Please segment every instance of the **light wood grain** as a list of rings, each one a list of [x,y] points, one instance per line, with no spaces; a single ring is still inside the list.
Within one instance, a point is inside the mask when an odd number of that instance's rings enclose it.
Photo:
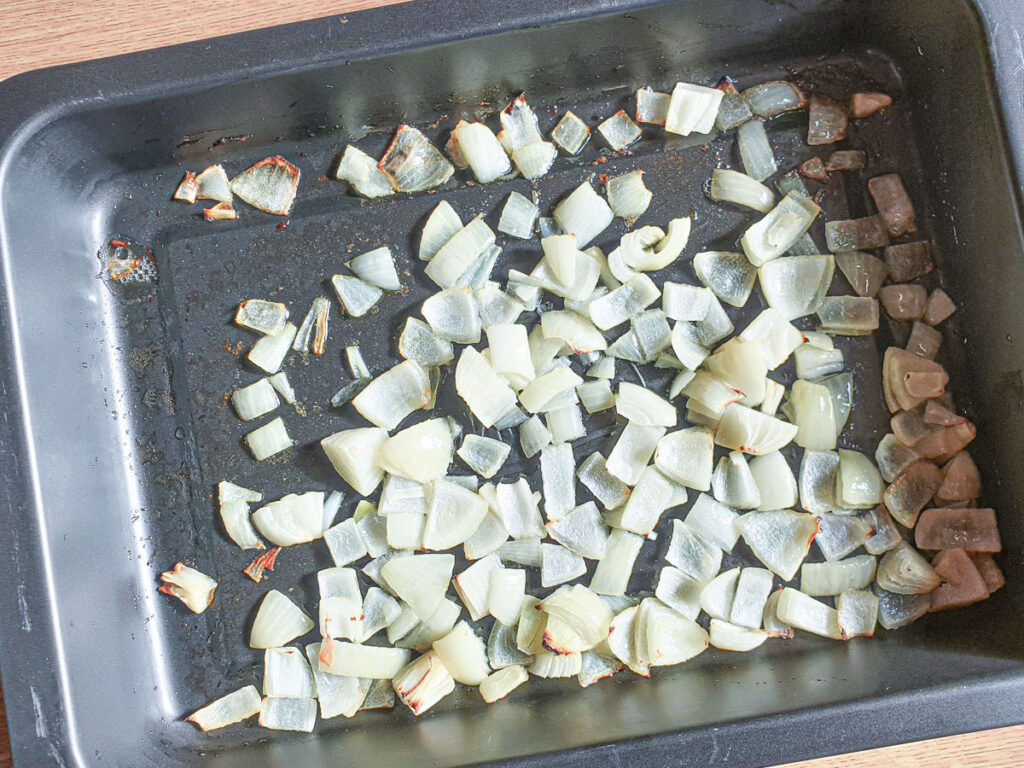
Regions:
[[[156,47],[331,15],[342,15],[370,7],[393,4],[404,0],[338,0],[332,3],[321,0],[240,0],[236,3],[213,0],[0,0],[0,79],[32,69]],[[876,768],[883,765],[904,768],[1012,768],[1024,765],[1024,725],[791,764],[784,768]],[[0,768],[9,768],[11,761],[5,718],[0,707]]]

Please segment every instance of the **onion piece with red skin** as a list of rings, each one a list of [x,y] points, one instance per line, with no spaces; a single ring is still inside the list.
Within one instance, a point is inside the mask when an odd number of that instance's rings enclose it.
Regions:
[[[856,119],[862,119],[870,116],[891,105],[893,101],[891,97],[886,94],[877,92],[858,92],[851,96],[849,109],[851,118]]]
[[[199,614],[203,613],[212,602],[218,585],[216,581],[205,574],[178,561],[171,571],[164,572],[160,576],[163,585],[157,589],[161,593],[176,597],[194,613]]]
[[[885,224],[889,233],[893,237],[916,233],[915,213],[911,202],[902,182],[901,177],[897,174],[886,174],[881,176],[877,176],[867,181],[868,189]]]
[[[954,548],[959,548],[971,553],[997,553],[1002,551],[1001,541],[996,522],[995,511],[990,509],[935,508],[924,511],[919,518],[915,530],[915,543],[918,548],[931,551]]]

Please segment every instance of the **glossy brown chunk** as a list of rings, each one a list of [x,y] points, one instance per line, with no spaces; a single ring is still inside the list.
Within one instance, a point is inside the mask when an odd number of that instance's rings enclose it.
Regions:
[[[968,452],[964,451],[959,453],[943,467],[944,480],[936,495],[938,499],[945,501],[967,500],[977,498],[980,493],[981,485],[980,476],[977,466]]]
[[[906,344],[906,351],[929,360],[934,360],[941,346],[942,338],[941,333],[923,322],[914,322],[910,335]]]
[[[799,166],[799,173],[806,178],[822,183],[826,182],[828,177],[825,165],[820,157],[815,156],[806,161]]]
[[[961,549],[951,548],[939,553],[932,561],[932,567],[942,580],[940,586],[931,593],[931,612],[961,607],[975,603],[987,598],[990,592],[984,579],[968,554]]]
[[[966,422],[949,427],[941,427],[921,438],[914,446],[915,450],[925,458],[934,459],[941,463],[949,460],[974,440],[976,433],[975,425]]]
[[[855,119],[860,119],[868,117],[876,113],[882,109],[892,104],[892,98],[886,94],[878,92],[853,93],[850,103],[850,116]]]
[[[936,493],[942,482],[942,473],[932,461],[920,460],[913,463],[890,484],[883,494],[883,503],[892,516],[905,527],[913,528],[921,511]]]
[[[834,143],[845,138],[848,125],[848,118],[845,107],[832,101],[826,97],[815,95],[810,98],[809,111],[809,125],[807,139],[807,143],[812,146],[822,145]]]
[[[911,321],[920,320],[924,315],[927,299],[927,293],[924,287],[916,284],[894,284],[885,286],[880,289],[878,297],[883,307],[890,318],[900,321]]]
[[[1005,578],[1001,570],[994,560],[992,556],[987,554],[971,554],[970,556],[972,561],[977,568],[983,579],[990,594],[1005,586]]]
[[[883,389],[890,412],[913,409],[928,398],[911,394],[907,387],[907,373],[939,373],[944,387],[948,382],[948,376],[942,366],[932,361],[896,347],[890,347],[886,350],[883,360]]]
[[[932,372],[912,371],[907,373],[904,380],[906,390],[910,397],[928,399],[940,396],[945,393],[945,385],[948,381],[948,376],[943,372]]]
[[[825,170],[829,172],[839,172],[859,170],[865,168],[866,156],[863,151],[853,150],[840,150],[831,154],[825,164]]]
[[[883,258],[889,270],[890,279],[896,282],[903,283],[908,282],[931,272],[934,268],[930,253],[930,246],[925,240],[916,242],[887,246],[883,254]]]
[[[957,307],[949,295],[945,293],[942,289],[935,289],[929,297],[926,306],[923,318],[926,323],[932,326],[938,325],[945,320],[955,312]]]
[[[934,508],[923,511],[920,516],[915,529],[915,540],[917,548],[927,550],[936,550],[959,548],[972,553],[995,553],[1001,551],[1001,543],[994,510],[990,509],[964,508]]]
[[[901,177],[897,174],[886,174],[868,180],[869,191],[886,225],[889,234],[894,237],[898,237],[904,234],[913,233],[917,231],[913,206],[902,182]]]
[[[857,295],[863,297],[873,297],[878,293],[888,274],[888,270],[883,261],[870,254],[857,251],[850,251],[837,254],[835,258],[837,265]]]
[[[938,426],[951,426],[966,422],[966,418],[955,413],[934,399],[929,399],[926,404],[924,414],[924,423]]]
[[[901,444],[911,448],[926,435],[935,430],[934,425],[929,425],[924,421],[922,408],[918,407],[909,411],[903,411],[894,415],[891,420],[892,431]]]

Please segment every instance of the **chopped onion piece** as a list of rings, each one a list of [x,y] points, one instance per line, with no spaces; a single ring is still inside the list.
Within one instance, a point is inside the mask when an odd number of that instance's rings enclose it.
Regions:
[[[930,610],[935,612],[969,605],[988,598],[989,594],[986,582],[968,554],[961,549],[955,548],[942,551],[933,559],[933,566],[937,574],[942,578],[943,582],[930,596],[931,600]]]
[[[615,399],[616,409],[620,416],[637,425],[647,427],[670,427],[676,425],[677,417],[676,410],[670,403],[646,388],[627,382],[621,382]]]
[[[350,184],[357,194],[370,199],[386,196],[393,195],[394,191],[388,176],[381,172],[377,166],[377,161],[363,151],[352,145],[347,145],[341,157],[335,173],[336,178],[346,181]]]
[[[636,90],[636,122],[660,125],[664,125],[668,115],[671,95],[654,91],[649,86]]]
[[[454,355],[451,342],[437,336],[427,324],[417,318],[408,317],[398,344],[399,353],[408,360],[416,361],[423,369],[434,367],[446,364],[454,359]]]
[[[649,665],[641,660],[636,640],[641,617],[640,606],[634,606],[625,609],[614,617],[610,626],[608,645],[609,650],[622,662],[634,672],[643,676],[649,676]]]
[[[433,642],[447,634],[454,626],[460,616],[461,610],[459,604],[443,598],[438,608],[429,618],[418,623],[397,643],[401,647],[421,651],[427,651]]]
[[[906,234],[912,234],[917,232],[914,209],[905,189],[901,177],[897,174],[885,174],[868,180],[867,186],[890,236],[897,237]]]
[[[388,437],[387,430],[380,428],[358,428],[338,432],[323,439],[320,444],[332,465],[341,477],[361,496],[367,496],[373,492],[383,479],[383,471],[376,465],[377,451]]]
[[[563,392],[573,390],[584,381],[580,376],[566,367],[560,367],[536,378],[525,387],[519,394],[519,401],[526,410],[532,413],[543,412],[548,402]]]
[[[292,344],[298,329],[290,322],[285,324],[283,331],[277,335],[267,335],[258,340],[249,351],[247,358],[252,363],[269,374],[274,374],[279,370]]]
[[[421,312],[436,336],[447,341],[464,344],[475,344],[481,340],[481,328],[479,310],[471,289],[464,286],[455,286],[443,290],[427,298],[421,306]]]
[[[643,538],[627,531],[616,529],[611,532],[607,541],[605,554],[599,562],[590,583],[590,590],[601,595],[624,595],[637,557],[643,542]],[[584,569],[578,575],[582,575],[586,571],[584,563]],[[583,563],[582,557],[578,562]]]
[[[589,559],[600,560],[606,551],[608,532],[594,502],[587,502],[571,511],[559,520],[547,524],[548,533],[553,539],[581,557]]]
[[[827,222],[825,228],[828,250],[834,253],[871,250],[888,246],[889,239],[885,224],[881,217],[876,215],[853,220]]]
[[[236,411],[241,419],[247,421],[257,418],[275,410],[280,403],[276,391],[268,379],[262,379],[252,384],[233,391],[231,399]]]
[[[346,717],[352,717],[361,709],[365,708],[368,694],[368,679],[364,679],[329,674],[320,670],[319,657],[323,643],[312,643],[305,646],[305,653],[310,665],[315,683],[316,695],[319,701],[321,719],[328,719],[342,715]]]
[[[490,554],[471,565],[454,578],[453,583],[462,602],[470,614],[472,620],[476,621],[488,614],[490,574],[496,570],[501,570],[503,566],[497,554]]]
[[[316,690],[313,675],[302,651],[292,647],[265,649],[264,657],[263,695],[273,698],[313,698]]]
[[[818,522],[812,515],[786,510],[752,512],[737,518],[735,526],[755,556],[770,570],[778,575],[785,581],[791,581],[807,554],[810,546],[818,530]]]
[[[626,321],[645,309],[659,297],[659,291],[653,281],[645,275],[637,275],[609,293],[593,301],[589,306],[590,316],[595,325],[602,330],[608,330]]]
[[[743,173],[728,169],[715,169],[712,174],[709,194],[712,199],[721,202],[728,202],[747,207],[763,213],[768,213],[774,206],[774,195],[771,190],[758,181]]]
[[[217,586],[217,582],[202,572],[178,562],[171,571],[163,572],[160,577],[163,584],[157,591],[177,598],[193,612],[199,614],[203,613],[212,603]]]
[[[488,659],[492,668],[501,669],[514,665],[530,664],[533,659],[532,653],[524,653],[517,645],[517,632],[516,623],[523,627],[524,621],[520,619],[520,613],[531,619],[543,619],[542,614],[534,608],[540,601],[526,594],[523,599],[520,606],[516,607],[515,620],[509,625],[504,625],[499,622],[495,622],[490,633],[487,645]]]
[[[458,214],[447,201],[441,201],[428,217],[421,234],[418,253],[419,260],[430,261],[451,239],[456,234],[463,229],[462,222]],[[483,251],[482,247],[478,251]]]
[[[507,154],[490,129],[484,124],[475,122],[471,123],[461,119],[452,132],[451,137],[452,145],[457,146],[458,154],[470,168],[479,182],[486,183],[494,181],[511,172],[511,165]]]
[[[577,387],[577,392],[581,402],[588,413],[595,413],[607,410],[615,407],[615,400],[608,381],[604,379],[586,382]]]
[[[746,122],[739,127],[737,135],[739,148],[742,164],[748,176],[756,181],[761,182],[773,175],[777,169],[777,164],[762,121],[757,119],[753,119]]]
[[[709,625],[709,641],[712,646],[724,650],[743,652],[752,650],[760,646],[769,636],[767,631],[757,628],[753,629],[737,625],[718,619],[712,618]]]
[[[502,544],[498,551],[499,557],[503,560],[534,568],[540,568],[540,539],[533,538],[506,542]]]
[[[540,211],[536,205],[518,192],[512,191],[503,207],[497,230],[521,239],[528,239],[532,237],[535,224]]]
[[[511,448],[506,444],[494,439],[470,434],[465,437],[462,444],[457,453],[470,468],[482,477],[489,479],[494,476],[508,458]]]
[[[735,526],[738,515],[736,511],[725,506],[706,494],[701,493],[687,515],[685,522],[689,530],[725,552],[731,552],[739,536]]]
[[[290,212],[294,201],[300,177],[300,170],[280,156],[272,156],[264,159],[234,177],[230,183],[230,190],[245,202],[264,212],[284,216]]]
[[[249,646],[255,649],[263,649],[281,647],[312,630],[315,625],[303,611],[285,595],[276,590],[270,590],[263,599],[253,624],[250,637]]]
[[[393,592],[411,608],[421,620],[428,620],[441,603],[449,583],[454,565],[454,557],[449,554],[423,554],[389,559],[383,566],[381,574]]]
[[[574,191],[555,206],[553,216],[565,232],[576,235],[579,248],[584,248],[613,222],[614,215],[607,203],[599,196],[588,181],[584,181]]]
[[[804,563],[801,568],[801,590],[806,594],[812,596],[822,596],[837,595],[848,590],[866,588],[875,577],[876,561],[872,555],[861,555],[847,559],[821,563]]]
[[[422,549],[440,551],[450,549],[463,543],[475,532],[487,514],[488,508],[486,502],[477,494],[472,491],[438,477],[427,488],[427,514],[423,530]]]
[[[941,288],[937,288],[929,295],[924,315],[924,322],[931,326],[935,326],[941,323],[953,314],[957,309],[956,305],[953,301]]]
[[[264,545],[257,535],[252,526],[249,515],[249,507],[247,503],[241,500],[229,500],[220,502],[220,512],[222,523],[229,537],[242,549],[265,549]]]
[[[327,529],[322,533],[335,566],[345,566],[367,555],[367,548],[360,533],[357,521],[351,518]]]
[[[733,451],[728,455],[720,459],[712,477],[712,492],[716,501],[726,506],[736,509],[750,509],[759,508],[761,503],[758,486],[741,451]]]
[[[693,427],[669,433],[660,439],[657,444],[657,450],[654,458],[656,466],[669,477],[685,486],[702,491],[710,490],[713,467],[714,436],[711,431],[698,427]]]
[[[886,591],[875,584],[874,591],[879,600],[878,611],[878,621],[885,629],[896,629],[907,625],[915,621],[929,611],[931,602],[929,594],[915,594],[905,595]]]
[[[617,509],[625,504],[630,492],[628,486],[607,470],[605,457],[599,452],[595,452],[581,463],[576,475],[581,482],[607,510]]]
[[[567,111],[552,131],[551,137],[555,144],[568,155],[575,155],[579,153],[585,144],[589,141],[591,132],[586,123],[571,111]]]
[[[196,200],[198,195],[199,189],[196,179],[196,174],[191,171],[186,171],[184,176],[175,191],[173,195],[174,200],[185,202],[192,205]]]
[[[365,282],[384,290],[397,291],[402,288],[395,266],[391,251],[386,245],[359,255],[346,264],[358,278]]]
[[[575,463],[571,444],[548,445],[541,450],[540,463],[545,504],[545,515],[549,521],[558,521],[576,506],[575,495]]]
[[[484,330],[493,325],[515,323],[519,315],[527,309],[524,304],[498,288],[496,284],[489,283],[474,291],[474,296],[477,302],[481,319],[481,324]]]
[[[610,454],[606,465],[607,471],[628,485],[636,484],[641,472],[648,463],[665,431],[665,427],[640,425],[633,422],[628,422]]]
[[[193,713],[186,719],[204,731],[209,731],[240,722],[258,713],[261,708],[262,700],[258,691],[253,685],[248,685],[223,696],[209,703]]]
[[[455,681],[468,685],[480,685],[490,672],[484,643],[465,621],[460,621],[448,634],[433,643],[433,651]]]
[[[737,567],[721,573],[709,581],[701,592],[700,599],[701,609],[711,617],[719,619],[727,620],[730,614],[741,569]]]
[[[701,611],[700,596],[705,584],[694,579],[674,566],[667,566],[661,569],[655,593],[656,597],[684,617],[695,620]]]
[[[842,351],[838,349],[822,350],[808,343],[797,348],[794,353],[796,372],[799,379],[810,380],[817,380],[830,374],[834,374],[842,371],[844,367],[844,359]]]
[[[823,96],[813,95],[810,100],[809,109],[809,125],[807,143],[812,146],[816,146],[835,143],[845,138],[848,124],[848,117],[844,107]]]
[[[529,676],[525,668],[519,665],[513,665],[491,673],[479,686],[480,693],[485,702],[491,704],[504,698],[515,689],[527,681]]]
[[[323,492],[309,492],[301,494],[289,494],[258,509],[252,516],[252,521],[262,535],[278,546],[290,546],[315,540],[323,536]]]
[[[547,616],[542,642],[545,650],[561,655],[581,652],[592,649],[607,638],[614,614],[600,597],[585,586],[576,585],[558,589],[535,607]]]
[[[642,664],[653,666],[667,666],[682,663],[703,652],[708,647],[709,641],[707,632],[695,622],[680,615],[655,598],[645,598],[641,604],[638,622],[642,622],[643,626],[637,625],[634,638]]]
[[[520,94],[501,112],[500,119],[503,130],[507,135],[509,145],[514,148],[526,145],[542,139],[534,110],[530,108],[525,98],[525,94]]]
[[[805,234],[821,210],[815,202],[797,192],[790,192],[763,218],[747,230],[741,240],[741,244],[752,265],[759,267],[780,256],[788,250],[799,238]]]
[[[640,139],[643,132],[624,110],[620,110],[597,126],[597,130],[613,150],[622,151]]]
[[[358,278],[344,275],[337,274],[332,277],[332,285],[345,312],[352,317],[362,317],[372,309],[380,300],[383,294],[381,289]]]
[[[837,610],[791,587],[786,587],[781,590],[776,609],[778,617],[784,623],[808,632],[833,639],[841,639],[842,633],[839,624]]]
[[[743,91],[741,96],[755,114],[764,118],[771,118],[788,111],[798,110],[807,106],[807,101],[802,92],[792,83],[785,81],[771,81],[754,86]]]
[[[768,598],[772,590],[773,576],[771,572],[765,569],[745,567],[741,569],[731,606],[729,620],[733,625],[755,630],[761,627],[762,619]]]
[[[752,117],[752,112],[746,101],[742,99],[732,80],[727,76],[722,78],[717,87],[723,94],[715,122],[715,128],[720,131],[729,131],[737,128]]]
[[[758,455],[777,451],[795,439],[799,445],[799,425],[788,424],[774,417],[735,403],[724,406],[715,439],[716,443],[730,449]],[[834,446],[834,434],[832,440]]]
[[[308,352],[312,338],[312,350],[314,354],[323,354],[328,330],[330,307],[329,301],[322,296],[314,299],[302,323],[292,344],[292,350],[299,352]]]
[[[715,121],[724,94],[720,89],[679,82],[674,86],[670,99],[665,121],[666,132],[687,136],[692,133],[705,134],[709,133],[714,129]]]
[[[918,594],[930,592],[938,587],[941,580],[927,560],[910,545],[903,543],[884,554],[878,565],[876,577],[877,586],[884,590],[898,594]]]
[[[488,571],[487,612],[494,616],[497,621],[509,627],[514,626],[518,619],[525,594],[526,572],[521,569],[494,568]]]
[[[695,274],[718,298],[735,307],[743,307],[749,298],[758,272],[741,253],[715,252],[702,252],[695,255],[693,263]]]
[[[879,597],[865,590],[854,589],[842,592],[837,599],[837,606],[838,622],[842,632],[843,640],[858,636],[874,636],[879,606]]]
[[[551,434],[538,417],[532,416],[520,425],[520,442],[523,454],[526,458],[530,458],[551,442]]]
[[[512,159],[522,176],[527,179],[536,179],[546,174],[553,164],[557,156],[557,149],[553,143],[544,141],[537,141],[514,148],[512,152]]]
[[[542,650],[537,653],[532,664],[528,667],[528,671],[535,676],[545,678],[554,678],[571,677],[580,673],[582,662],[582,654],[578,653],[564,654],[554,654]]]
[[[659,471],[656,467],[648,466],[643,469],[622,511],[621,517],[616,527],[645,536],[650,534],[656,526],[661,516],[668,507],[673,505],[675,493],[674,483]],[[685,503],[685,492],[681,501]]]
[[[809,255],[780,258],[763,265],[759,270],[759,278],[762,290],[769,306],[779,311],[789,320],[804,316],[815,312],[821,304],[832,278],[834,270],[834,258],[829,255]]]
[[[878,328],[879,320],[878,301],[869,297],[828,296],[823,298],[816,311],[821,322],[820,330],[836,335],[858,336],[869,334]]]
[[[935,550],[962,549],[970,553],[997,553],[1003,550],[996,522],[995,512],[991,509],[949,508],[937,509],[928,509],[922,513],[915,529],[915,543],[920,549]]]
[[[476,417],[486,427],[490,427],[514,406],[516,401],[516,394],[491,367],[483,356],[470,346],[463,350],[456,368],[456,390]]]
[[[681,520],[675,519],[669,548],[665,556],[666,561],[697,581],[703,583],[709,582],[719,571],[723,554],[721,549],[702,538]]]
[[[393,139],[377,166],[389,179],[395,190],[401,192],[415,192],[427,190],[442,184],[450,178],[454,171],[452,165],[420,131],[408,125],[400,125]]]
[[[498,513],[509,535],[516,539],[542,539],[546,534],[537,502],[525,478],[521,478],[513,483],[504,483],[496,485],[496,505]]]
[[[285,425],[280,416],[270,422],[246,434],[244,438],[249,449],[256,460],[261,461],[289,448],[294,444],[288,433]]]
[[[778,311],[770,307],[762,311],[739,335],[739,339],[744,342],[760,342],[760,351],[768,370],[774,370],[783,364],[804,342],[804,335]]]
[[[442,288],[448,288],[455,285],[459,279],[495,242],[495,235],[481,216],[477,216],[464,227],[459,230],[437,250],[425,269],[427,276]]]
[[[444,475],[454,453],[453,437],[450,426],[446,419],[431,419],[411,426],[386,439],[381,443],[376,456],[377,467],[386,471],[424,484]]]
[[[414,411],[423,407],[429,402],[431,389],[426,372],[419,364],[412,360],[406,360],[373,379],[352,401],[353,406],[365,418],[376,426],[391,430],[397,427],[403,419]]]
[[[819,534],[815,537],[815,542],[827,561],[835,561],[845,557],[861,546],[872,536],[872,527],[862,519],[845,514],[822,514],[819,518]]]
[[[663,285],[662,309],[670,319],[678,321],[699,321],[704,319],[707,315],[711,305],[712,295],[708,288],[666,281]]]
[[[277,698],[267,697],[263,702],[258,720],[260,727],[276,730],[310,733],[315,725],[317,708],[317,700],[312,698]]]
[[[643,170],[636,170],[610,179],[607,183],[607,194],[610,207],[615,215],[629,222],[635,221],[647,210],[653,197],[653,193],[643,184]]]
[[[856,509],[872,508],[882,501],[882,479],[876,467],[865,455],[856,451],[839,449],[839,463],[836,476],[836,500],[841,507]]]
[[[886,94],[874,92],[854,93],[850,101],[850,116],[855,119],[859,119],[871,116],[880,110],[892,104],[892,98]]]
[[[778,450],[754,458],[750,464],[750,470],[758,489],[760,499],[759,510],[764,511],[792,508],[796,505],[798,498],[796,481],[785,457]]]
[[[285,329],[289,313],[287,308],[283,303],[257,299],[249,299],[240,303],[235,317],[235,323],[265,335],[274,336],[280,335]]]
[[[322,646],[320,657],[320,670],[335,675],[373,679],[388,679],[396,677],[408,661],[410,654],[409,649],[369,646],[343,641],[331,644],[333,647],[331,659],[325,659],[326,652]]]

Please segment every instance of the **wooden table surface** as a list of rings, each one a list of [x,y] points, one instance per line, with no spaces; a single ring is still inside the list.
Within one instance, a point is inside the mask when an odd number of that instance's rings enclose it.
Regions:
[[[402,2],[397,0],[251,0],[221,3],[214,0],[0,0],[0,79],[45,66],[122,53],[330,15],[342,15],[362,9]],[[784,768],[875,768],[882,765],[903,768],[1014,768],[1024,765],[1024,725],[791,764]],[[10,768],[11,759],[0,691],[0,768]]]

